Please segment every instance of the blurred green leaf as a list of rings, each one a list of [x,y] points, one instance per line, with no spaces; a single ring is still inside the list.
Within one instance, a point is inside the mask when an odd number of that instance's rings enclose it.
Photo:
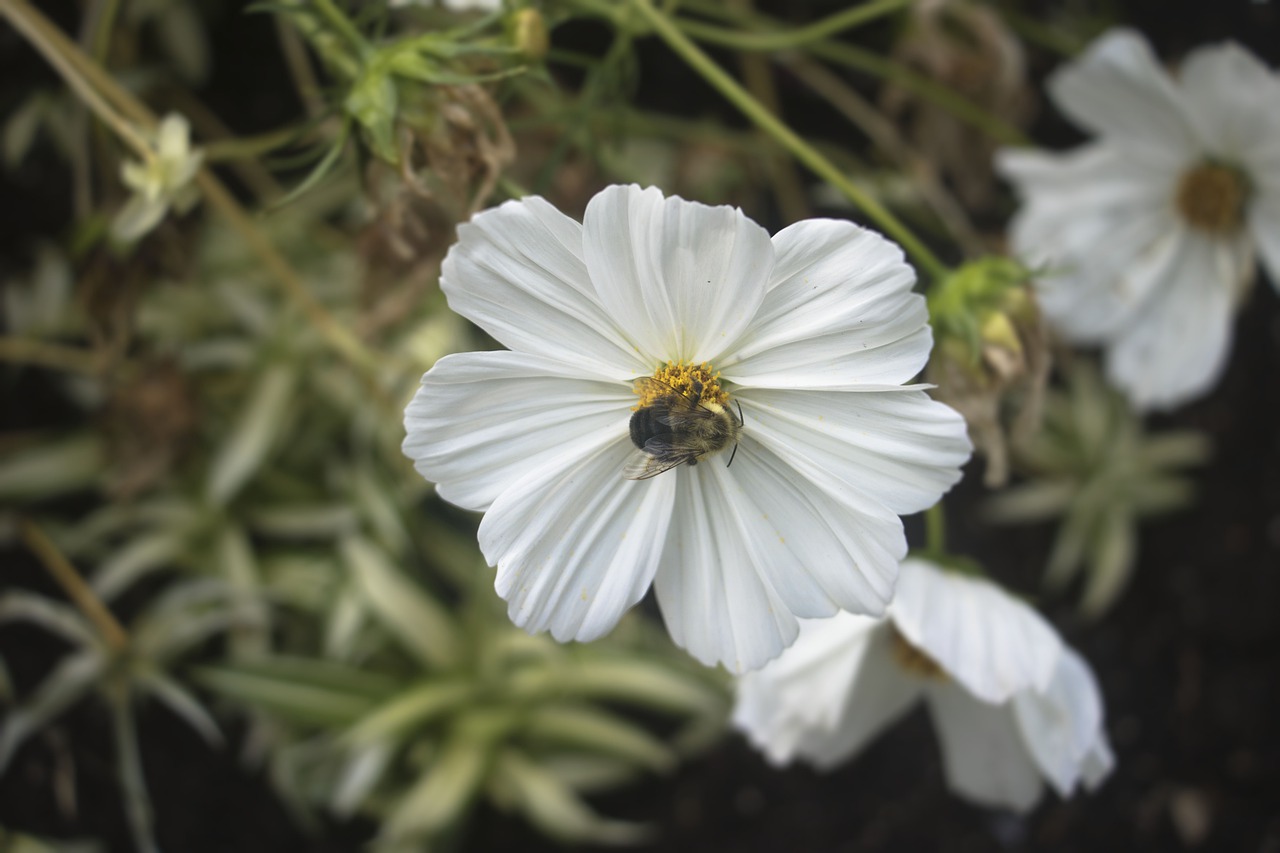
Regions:
[[[387,629],[399,639],[403,646],[428,667],[447,668],[459,658],[459,641],[456,626],[446,611],[421,588],[402,575],[382,549],[363,537],[351,536],[342,541],[340,549],[363,595]]]
[[[414,785],[410,786],[391,811],[383,825],[382,834],[391,839],[437,834],[457,823],[478,794],[488,763],[487,752],[465,739],[455,738],[446,745]]]
[[[208,666],[195,668],[196,679],[212,690],[300,724],[326,726],[348,726],[368,713],[395,690],[394,679],[343,665],[303,658],[274,657],[235,666]]]
[[[31,503],[96,487],[100,481],[104,469],[105,457],[101,440],[97,436],[82,434],[65,438],[56,438],[24,448],[0,459],[0,500],[27,503]]]
[[[223,505],[254,475],[284,428],[287,410],[292,400],[296,379],[295,370],[292,365],[276,364],[265,369],[257,382],[239,419],[212,461],[206,492],[207,499],[215,505]]]
[[[494,771],[495,776],[508,791],[516,807],[536,826],[551,836],[566,842],[589,842],[611,844],[631,844],[644,841],[652,831],[645,825],[602,819],[555,776],[513,750],[506,750],[499,756]]]
[[[102,649],[87,648],[63,658],[39,686],[29,700],[15,708],[5,717],[3,731],[0,731],[0,773],[2,773],[15,752],[30,735],[44,727],[67,708],[87,694],[106,670],[107,659]]]

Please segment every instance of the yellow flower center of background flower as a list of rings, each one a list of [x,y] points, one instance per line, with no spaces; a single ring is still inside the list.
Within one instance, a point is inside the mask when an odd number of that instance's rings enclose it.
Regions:
[[[1235,231],[1239,226],[1243,215],[1248,189],[1244,176],[1236,169],[1216,163],[1201,163],[1182,175],[1177,191],[1176,202],[1178,209],[1188,223],[1197,229],[1214,234],[1223,234]]]
[[[945,681],[948,677],[945,671],[934,659],[907,640],[892,624],[890,628],[891,636],[891,653],[896,663],[907,672],[919,677]]]
[[[698,400],[699,404],[709,402],[717,403],[721,406],[727,406],[729,399],[728,393],[722,389],[719,383],[719,373],[714,370],[711,365],[705,362],[697,365],[680,362],[670,362],[654,371],[653,378],[683,395],[690,395],[699,385],[701,389]],[[642,383],[635,391],[642,396],[635,408],[640,408],[652,404],[664,394],[662,386],[655,386],[651,383]]]

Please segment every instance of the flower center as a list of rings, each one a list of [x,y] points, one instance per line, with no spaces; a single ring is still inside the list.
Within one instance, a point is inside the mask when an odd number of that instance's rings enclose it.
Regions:
[[[635,389],[641,398],[634,408],[638,409],[653,404],[664,395],[664,385],[684,396],[689,397],[697,393],[697,404],[714,403],[726,408],[730,396],[719,385],[719,374],[707,362],[695,365],[682,362],[670,362],[654,371],[653,378],[663,384],[641,383]]]
[[[945,671],[934,659],[911,643],[891,623],[891,653],[896,663],[905,671],[919,677],[945,681],[948,677]]]
[[[1217,235],[1235,231],[1240,225],[1248,192],[1248,186],[1243,174],[1234,168],[1216,163],[1201,163],[1182,175],[1177,189],[1176,204],[1178,209],[1188,223],[1197,229]]]

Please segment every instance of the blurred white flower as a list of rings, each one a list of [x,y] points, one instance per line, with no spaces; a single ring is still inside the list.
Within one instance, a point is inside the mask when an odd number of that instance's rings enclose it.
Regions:
[[[947,572],[919,559],[903,562],[897,593],[882,620],[844,613],[828,619],[803,621],[799,640],[776,661],[740,679],[733,723],[776,765],[799,758],[825,769],[847,760],[923,698],[939,734],[948,784],[955,793],[979,804],[1025,811],[1036,805],[1045,779],[1065,798],[1081,783],[1091,790],[1108,774],[1114,762],[1103,729],[1103,711],[1097,686],[1088,667],[1035,611],[988,581]]]
[[[185,117],[170,113],[160,123],[153,138],[151,155],[144,161],[126,161],[121,167],[121,179],[134,193],[115,217],[112,230],[115,237],[123,241],[137,240],[155,227],[172,207],[181,213],[189,209],[198,198],[198,189],[191,183],[203,161],[203,152],[190,146],[190,127]]]
[[[1255,252],[1260,255],[1274,284],[1280,289],[1280,78],[1234,42],[1201,48],[1186,57],[1175,80],[1161,68],[1147,43],[1134,31],[1111,31],[1049,81],[1049,91],[1059,108],[1098,139],[1064,155],[1012,149],[1000,152],[998,164],[1026,201],[1010,227],[1013,247],[1027,262],[1046,270],[1039,289],[1043,310],[1057,329],[1072,342],[1104,346],[1108,377],[1141,409],[1168,409],[1209,391],[1223,371],[1229,349],[1232,314],[1253,277]]]
[[[907,382],[926,364],[931,340],[923,298],[911,292],[914,275],[896,245],[847,221],[807,220],[772,237],[735,207],[710,207],[635,186],[610,186],[590,200],[581,225],[536,196],[507,203],[464,224],[443,266],[441,286],[452,306],[511,350],[447,355],[430,370],[406,412],[405,452],[448,501],[484,513],[478,539],[514,622],[532,632],[548,630],[560,641],[601,637],[653,584],[672,638],[701,661],[743,671],[760,666],[795,640],[799,617],[830,616],[840,609],[879,615],[891,596],[905,542],[899,515],[923,510],[955,482],[970,449],[961,417]],[[742,415],[745,423],[731,468],[729,452],[638,481],[623,475],[636,452],[628,427],[637,404],[633,383],[657,374],[681,389],[702,385],[701,401]]]

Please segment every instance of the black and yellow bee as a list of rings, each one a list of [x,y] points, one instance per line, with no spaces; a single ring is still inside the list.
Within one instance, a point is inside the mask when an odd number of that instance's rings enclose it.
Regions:
[[[635,410],[630,421],[630,436],[637,449],[624,469],[624,477],[636,480],[649,479],[682,464],[696,465],[701,458],[720,452],[732,444],[734,448],[728,464],[732,463],[743,427],[740,404],[738,416],[717,402],[701,400],[703,384],[695,378],[687,394],[656,378],[644,377],[636,382],[636,390],[651,401]]]

